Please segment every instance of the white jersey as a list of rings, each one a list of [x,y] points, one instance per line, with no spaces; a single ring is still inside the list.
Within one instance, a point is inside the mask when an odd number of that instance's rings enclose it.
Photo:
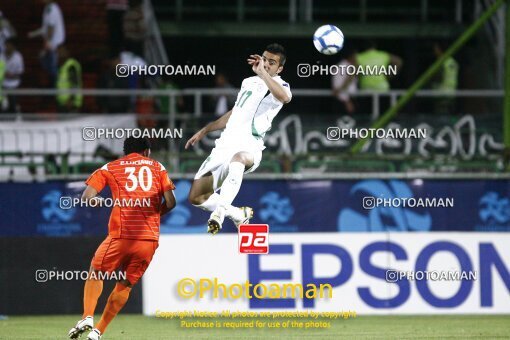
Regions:
[[[216,141],[216,147],[239,148],[239,151],[264,150],[263,136],[269,131],[273,120],[283,106],[283,103],[276,99],[272,94],[263,80],[258,76],[255,76],[244,79],[232,112],[225,129]],[[279,75],[272,78],[280,84],[291,98],[292,96],[289,85]]]

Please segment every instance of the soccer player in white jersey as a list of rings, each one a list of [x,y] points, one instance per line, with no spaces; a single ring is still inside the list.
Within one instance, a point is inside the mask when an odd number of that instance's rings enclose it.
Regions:
[[[232,206],[232,202],[238,193],[241,185],[244,173],[252,172],[259,166],[264,148],[263,136],[271,127],[271,123],[284,104],[290,102],[292,95],[288,84],[279,75],[282,71],[286,60],[285,49],[280,45],[275,43],[267,46],[262,55],[252,55],[247,60],[253,71],[256,75],[243,80],[236,102],[233,108],[218,119],[208,124],[187,141],[185,148],[194,145],[208,133],[213,131],[225,129],[215,143],[216,145],[209,156],[203,163],[195,176],[188,198],[191,204],[204,210],[212,212],[208,221],[208,232],[214,235],[220,231],[225,217],[230,218],[236,226],[248,223],[253,216],[253,209],[248,207],[239,208]]]

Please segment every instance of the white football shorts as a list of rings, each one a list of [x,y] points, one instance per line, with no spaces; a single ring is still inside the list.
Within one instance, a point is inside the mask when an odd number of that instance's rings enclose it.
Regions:
[[[260,164],[262,156],[262,150],[244,150],[237,148],[221,148],[215,147],[210,154],[202,164],[195,176],[194,179],[199,179],[211,171],[213,178],[213,185],[214,191],[217,191],[221,186],[228,174],[229,165],[233,156],[237,153],[245,151],[251,153],[254,158],[254,162],[253,166],[244,172],[246,174],[255,171]]]

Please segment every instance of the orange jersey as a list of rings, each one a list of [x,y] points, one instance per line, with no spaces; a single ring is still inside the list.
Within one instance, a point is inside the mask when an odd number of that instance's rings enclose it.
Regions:
[[[91,186],[99,193],[106,185],[110,186],[113,201],[120,203],[113,206],[108,226],[109,234],[112,238],[149,240],[159,240],[160,214],[160,208],[164,192],[175,189],[174,185],[170,179],[164,166],[157,161],[143,156],[137,153],[132,153],[124,157],[106,164],[101,168],[97,170],[87,179],[86,184]]]

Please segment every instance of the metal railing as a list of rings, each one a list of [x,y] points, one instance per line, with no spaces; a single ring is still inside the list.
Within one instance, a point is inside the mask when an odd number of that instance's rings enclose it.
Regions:
[[[82,130],[65,126],[64,121],[93,116],[78,114],[51,114],[50,120],[60,120],[64,126],[64,134],[52,128],[42,131],[35,125],[33,129],[21,127],[15,131],[2,126],[2,121],[9,120],[28,121],[47,120],[48,116],[38,113],[24,113],[22,114],[8,114],[0,115],[0,153],[11,154],[12,163],[42,167],[48,164],[43,151],[45,145],[51,145],[58,159],[57,163],[61,168],[56,172],[48,172],[47,178],[71,178],[76,175],[81,178],[79,174],[73,171],[76,162],[93,162],[98,160],[89,149],[74,148],[71,153],[65,146],[71,144],[71,140],[82,139]],[[171,128],[176,127],[178,121],[188,134],[199,125],[203,124],[206,119],[202,104],[204,97],[214,95],[236,95],[238,91],[234,89],[198,89],[170,90],[149,89],[131,90],[119,90],[89,89],[60,91],[53,89],[19,89],[6,91],[6,95],[26,96],[31,97],[38,96],[51,97],[63,92],[76,93],[86,96],[132,96],[167,97],[169,102],[168,113],[150,115],[151,119],[162,120]],[[444,96],[462,98],[488,98],[503,99],[504,90],[462,90],[446,93],[439,91],[423,90],[416,93],[417,98],[439,98]],[[174,169],[181,169],[180,165],[190,157],[197,157],[198,148],[191,153],[181,153],[182,143],[171,138],[163,142],[168,144],[159,156]],[[392,105],[406,92],[403,90],[392,90],[386,93],[361,91],[349,95],[356,97],[371,98],[373,113],[370,118],[376,119],[380,113],[382,99]],[[284,178],[288,179],[313,178],[362,178],[374,176],[374,173],[346,174],[318,174],[304,175],[300,173],[267,175],[259,175],[265,178]],[[331,89],[292,89],[294,99],[301,98],[334,98]],[[428,172],[410,173],[377,173],[376,176],[388,176],[392,178],[426,178]],[[191,111],[182,113],[177,111],[177,102],[180,95],[193,97]],[[458,175],[443,175],[449,178],[487,178],[488,174],[465,173]],[[26,148],[16,147],[5,148],[7,138],[15,141],[15,145],[25,144]],[[287,110],[284,114],[286,121],[294,115]],[[327,151],[340,155],[340,149],[332,150],[330,147]],[[493,174],[494,178],[507,178],[508,175]],[[492,123],[498,120],[499,115],[493,114]],[[489,124],[483,120],[482,125],[484,131]],[[318,130],[326,130],[326,125],[320,125]],[[431,123],[438,117],[430,116]],[[435,173],[432,178],[442,178]],[[275,126],[274,132],[278,132],[279,127]],[[15,150],[20,150],[19,155],[15,155]],[[278,153],[269,153],[272,158]],[[379,157],[374,153],[373,158]],[[255,175],[251,178],[259,178]],[[108,144],[104,145],[108,149]]]
[[[219,95],[237,95],[238,89],[213,89],[197,88],[195,89],[170,90],[164,89],[141,89],[137,90],[103,89],[61,90],[49,89],[27,89],[5,90],[6,95],[27,96],[41,96],[50,97],[62,93],[80,94],[84,96],[122,96],[167,97],[169,105],[167,114],[138,115],[142,118],[148,118],[156,120],[164,120],[171,129],[175,128],[178,121],[185,130],[192,124],[196,125],[196,121],[202,118],[204,112],[202,104],[203,100],[206,96]],[[372,98],[372,110],[371,119],[376,120],[381,112],[381,100],[385,99],[390,105],[394,105],[400,97],[405,94],[405,90],[393,90],[386,92],[376,92],[360,91],[349,95],[353,97],[359,97]],[[493,98],[502,99],[504,95],[504,90],[460,90],[446,93],[449,97],[468,98]],[[327,89],[292,89],[294,98],[333,98],[332,91]],[[2,120],[32,121],[40,119],[45,120],[49,119],[46,115],[34,113],[24,113],[22,114],[6,114],[0,115],[0,128]],[[166,154],[167,162],[177,168],[179,167],[179,149],[178,144],[173,138],[167,140]],[[179,96],[192,96],[193,104],[191,112],[177,112],[177,102]],[[445,96],[445,92],[434,90],[424,90],[416,92],[416,98],[440,98]],[[73,138],[70,136],[77,136],[78,131],[70,132],[65,137],[59,136],[55,137],[53,131],[49,130],[43,143],[60,143],[60,138]],[[51,119],[70,119],[81,116],[81,114],[67,114],[52,114]],[[0,133],[0,151],[5,151],[4,135],[15,132],[7,130]],[[21,138],[25,138],[33,144],[34,136],[42,134],[34,130],[32,135],[16,136],[16,141]],[[34,152],[34,147],[29,151]]]
[[[79,90],[75,89],[64,90],[48,89],[26,89],[4,90],[5,95],[23,96],[55,96],[58,94],[80,94],[84,96],[121,96],[168,97],[169,106],[168,109],[168,118],[171,123],[175,123],[176,119],[189,118],[189,114],[181,115],[177,115],[177,98],[187,96],[193,97],[193,109],[191,112],[192,117],[199,118],[203,112],[203,99],[207,96],[216,96],[220,95],[235,96],[238,94],[238,89],[193,88],[180,90],[174,89],[139,89],[135,90],[115,89],[83,89]],[[443,98],[447,96],[451,98],[504,98],[504,90],[484,89],[478,89],[476,90],[461,90],[444,92],[437,90],[420,90],[415,93],[415,98]],[[374,120],[380,116],[381,110],[380,100],[388,97],[391,107],[397,102],[398,98],[406,93],[406,90],[391,90],[386,92],[360,91],[347,94],[352,97],[371,98],[372,102],[372,108],[371,119]],[[329,98],[333,97],[332,91],[327,89],[292,89],[293,98],[300,97],[314,97]],[[23,114],[14,115],[17,119],[23,119]],[[14,116],[3,115],[5,118]]]

